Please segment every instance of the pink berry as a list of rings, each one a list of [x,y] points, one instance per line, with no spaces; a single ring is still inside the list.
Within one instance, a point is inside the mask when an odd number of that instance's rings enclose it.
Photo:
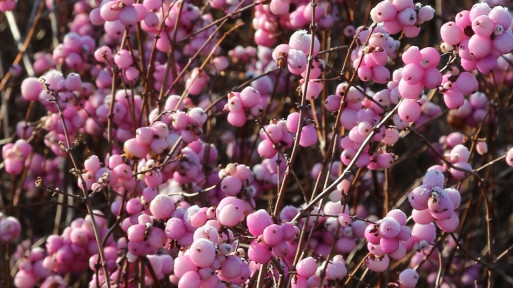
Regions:
[[[387,1],[382,1],[377,4],[375,8],[373,8],[376,19],[380,22],[389,21],[391,21],[396,18],[397,13],[397,9],[391,2]]]
[[[271,140],[267,139],[264,139],[264,140],[260,142],[257,148],[259,155],[265,158],[272,158],[275,154],[276,156],[277,151],[278,150],[274,149],[274,146]]]
[[[458,45],[463,39],[464,35],[460,27],[457,26],[455,22],[451,21],[442,25],[440,32],[443,41],[451,45]]]
[[[260,103],[261,101],[261,96],[259,92],[259,91],[252,87],[249,86],[245,88],[240,92],[240,98],[244,107],[252,107]]]
[[[183,221],[184,220],[173,217],[168,220],[166,224],[165,232],[166,236],[170,239],[175,240],[182,238],[185,234],[186,233],[186,229]]]
[[[405,213],[402,210],[398,209],[393,209],[388,212],[386,216],[394,219],[402,226],[406,225],[407,217]]]
[[[395,252],[398,248],[399,250],[399,240],[398,240],[394,238],[389,238],[383,237],[380,239],[380,243],[379,245],[382,251],[387,254]]]
[[[271,248],[261,241],[260,242],[256,239],[250,243],[250,245],[248,251],[248,258],[251,260],[261,264],[266,263],[271,257]]]
[[[214,244],[209,240],[201,238],[194,241],[189,249],[190,253],[190,258],[193,263],[197,266],[201,268],[205,268],[210,266],[214,261],[216,254],[216,250]]]
[[[242,188],[242,183],[240,179],[234,176],[228,175],[222,180],[220,185],[221,189],[226,195],[230,196],[234,196],[240,192]]]
[[[417,242],[423,240],[424,240],[429,243],[433,243],[435,239],[436,235],[436,231],[435,224],[431,223],[424,225],[416,223],[413,227],[412,232],[412,236]]]
[[[281,242],[283,238],[283,234],[281,226],[276,224],[271,224],[271,225],[265,228],[262,235],[265,243],[270,246],[274,246]]]
[[[398,281],[402,287],[409,288],[414,288],[416,285],[418,281],[419,277],[417,272],[413,269],[408,268],[408,269],[403,270],[399,275],[399,279]]]
[[[39,99],[39,96],[43,88],[42,84],[37,78],[33,77],[29,77],[25,79],[24,79],[21,85],[21,95],[25,100],[30,101],[34,101]]]
[[[180,279],[178,283],[178,288],[191,288],[200,287],[201,281],[200,275],[199,275],[197,271],[189,271],[185,273],[184,273],[182,277],[180,277]]]
[[[475,57],[477,58],[481,58],[487,56],[492,50],[492,41],[489,37],[485,37],[477,34],[475,34],[469,39],[468,44],[468,49],[471,54]]]
[[[218,219],[221,224],[225,226],[232,227],[238,224],[242,220],[244,216],[243,212],[244,212],[242,208],[233,204],[228,204],[221,209],[218,216]]]
[[[231,112],[231,110],[228,114],[227,121],[232,125],[236,127],[240,127],[244,126],[245,122],[246,122],[246,118],[245,114],[243,110],[239,110],[241,111]]]
[[[261,209],[252,213],[247,216],[246,221],[248,228],[250,232],[253,236],[257,236],[262,234],[264,230],[267,226],[271,225],[272,221],[270,216],[265,210]]]
[[[314,258],[310,256],[303,259],[298,262],[296,266],[297,273],[301,276],[307,278],[315,274],[315,272],[317,269],[317,262]]]
[[[384,217],[379,223],[379,235],[383,237],[389,238],[393,238],[397,236],[400,232],[401,230],[401,226],[397,220],[391,217]]]
[[[371,254],[372,255],[368,256],[365,260],[365,263],[370,270],[377,272],[385,272],[388,267],[390,262],[390,258],[386,255],[380,256],[375,256]]]
[[[401,120],[409,122],[414,122],[420,117],[421,111],[421,107],[417,102],[415,99],[405,99],[399,103],[398,114],[401,119]]]
[[[169,219],[172,215],[174,211],[174,201],[168,196],[163,194],[159,194],[151,201],[150,206],[150,212],[158,219]]]
[[[318,138],[317,136],[317,132],[314,126],[312,125],[306,125],[302,127],[300,139],[299,144],[303,147],[308,147],[313,145],[317,142]]]

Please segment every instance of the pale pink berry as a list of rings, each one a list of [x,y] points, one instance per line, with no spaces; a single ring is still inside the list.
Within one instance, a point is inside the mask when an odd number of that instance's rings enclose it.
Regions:
[[[303,147],[308,147],[313,145],[317,142],[318,138],[316,128],[312,125],[306,125],[302,127],[300,139],[299,144]]]
[[[421,111],[421,107],[415,99],[405,99],[399,103],[398,114],[401,119],[402,120],[408,122],[414,122],[420,117]]]
[[[43,89],[42,83],[37,78],[33,77],[29,77],[25,79],[24,79],[22,83],[21,84],[21,95],[25,100],[30,101],[34,101],[39,99],[40,94]]]
[[[265,158],[272,158],[275,154],[276,156],[277,150],[272,146],[274,146],[271,140],[267,139],[264,139],[264,140],[260,142],[257,148],[259,155]]]
[[[243,212],[244,212],[242,208],[233,204],[228,204],[221,209],[218,216],[218,219],[221,224],[225,226],[232,227],[238,224],[242,220],[244,216]]]
[[[181,238],[185,235],[186,231],[186,229],[183,221],[184,220],[173,217],[168,220],[166,224],[165,232],[166,236],[170,239],[176,240]]]
[[[220,185],[221,189],[225,194],[230,196],[234,196],[239,192],[241,191],[242,187],[242,181],[238,178],[234,176],[229,175],[222,179],[222,180]]]
[[[265,210],[261,209],[252,213],[247,216],[246,221],[249,231],[253,236],[257,236],[262,234],[264,230],[267,226],[271,225],[272,221],[270,216]]]
[[[251,260],[262,264],[268,262],[271,257],[271,248],[261,241],[254,239],[250,244],[248,251],[248,258]]]
[[[315,272],[317,269],[317,262],[312,256],[304,258],[297,263],[296,268],[298,275],[302,276],[307,278],[315,274]]]
[[[429,243],[433,243],[435,239],[436,235],[436,229],[435,224],[431,223],[424,225],[416,223],[413,227],[412,232],[412,237],[418,242],[422,240],[424,240]]]
[[[441,35],[443,41],[453,46],[458,44],[462,41],[464,36],[463,32],[460,27],[457,26],[455,22],[451,21],[447,22],[443,25],[442,26],[440,31]]]
[[[365,260],[365,263],[370,270],[377,272],[385,272],[388,267],[390,262],[390,258],[386,255],[380,256],[375,256],[371,254],[372,255],[368,256]]]
[[[476,150],[478,154],[483,155],[487,153],[488,151],[487,143],[483,141],[478,141],[476,145]]]
[[[153,215],[155,217],[158,219],[169,219],[172,215],[174,211],[174,201],[168,196],[163,194],[159,194],[151,201],[150,206],[150,211]]]
[[[228,113],[227,120],[230,124],[236,127],[243,127],[247,119],[243,110],[241,110],[239,111],[233,112],[231,111]]]
[[[265,228],[262,235],[265,243],[270,246],[274,246],[281,242],[283,239],[283,234],[281,226],[276,224],[271,224],[271,225]]]
[[[395,218],[389,217],[388,216],[384,218],[379,222],[379,235],[383,237],[389,238],[393,238],[397,236],[400,233],[401,229],[401,225]]]
[[[123,146],[125,154],[126,154],[128,158],[144,158],[148,152],[150,148],[146,145],[137,141],[135,138],[133,138],[126,141]]]
[[[216,250],[214,244],[209,240],[201,238],[194,241],[189,249],[190,253],[189,253],[191,261],[197,266],[201,268],[205,268],[211,266],[214,261],[216,254]]]
[[[242,103],[244,107],[252,107],[256,105],[261,103],[261,96],[258,90],[250,86],[249,86],[245,88],[240,92],[240,98]]]
[[[399,275],[399,279],[398,281],[402,287],[409,288],[414,288],[416,285],[419,279],[418,273],[413,269],[408,268],[408,269],[403,270]]]

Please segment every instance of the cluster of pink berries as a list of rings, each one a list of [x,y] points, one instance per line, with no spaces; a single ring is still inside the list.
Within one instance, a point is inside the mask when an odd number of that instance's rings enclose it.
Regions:
[[[230,124],[236,127],[241,127],[245,124],[248,119],[252,119],[258,116],[262,113],[264,103],[262,98],[258,90],[250,86],[249,86],[238,92],[232,92],[228,93],[228,101],[223,108],[228,111],[227,120]]]
[[[234,163],[230,163],[223,169],[219,170],[219,177],[220,181],[219,186],[220,190],[224,193],[225,196],[238,196],[242,198],[249,199],[254,198],[255,188],[252,184],[253,180],[253,173],[249,167],[245,165],[241,164]]]
[[[470,10],[463,10],[456,15],[455,20],[445,23],[441,28],[440,32],[443,42],[441,45],[442,52],[447,52],[454,51],[460,58],[462,67],[467,71],[471,71],[477,68],[481,73],[486,74],[490,73],[497,65],[497,59],[502,54],[510,53],[513,49],[513,34],[511,27],[512,17],[507,9],[501,6],[497,6],[492,9],[487,3],[478,3],[473,5]]]
[[[46,241],[46,249],[38,247],[31,249],[29,253],[24,256],[18,264],[19,269],[14,279],[15,286],[21,288],[30,288],[39,283],[40,287],[61,287],[65,286],[64,275],[70,272],[81,272],[87,267],[90,257],[98,252],[90,216],[86,216],[86,218],[78,218],[74,220],[70,226],[66,228],[61,235],[50,235]],[[99,210],[94,212],[101,216],[95,216],[96,223],[100,229],[100,233],[103,237],[107,236],[106,220]],[[115,243],[112,236],[106,238],[107,246]],[[109,263],[111,267],[115,267],[115,261]]]
[[[42,155],[34,152],[30,159],[30,165],[27,165],[28,171],[23,187],[25,197],[31,198],[40,196],[41,191],[34,184],[37,179],[41,179],[46,185],[51,185],[55,187],[61,187],[60,184],[62,184],[63,174],[60,170],[63,163],[63,159],[58,157],[54,158],[46,158]]]
[[[176,142],[179,136],[175,133],[170,132],[168,125],[165,123],[160,121],[156,121],[149,127],[142,127],[137,129],[135,137],[127,139],[124,143],[124,151],[126,156],[131,159],[145,159],[147,154],[153,155],[157,155],[162,153],[166,150],[171,148]],[[185,118],[186,122],[187,118]]]
[[[348,104],[342,111],[339,121],[343,127],[349,131],[347,135],[342,138],[340,142],[340,146],[343,150],[340,156],[340,160],[344,165],[348,165],[353,159],[360,146],[373,131],[375,126],[381,121],[381,115],[386,107],[392,104],[388,90],[383,90],[373,95],[373,101],[366,97],[362,88],[348,85],[347,83],[340,83],[336,89],[336,94],[328,96],[325,102],[325,106],[328,111],[337,111],[341,106],[342,101]],[[361,167],[368,166],[368,168],[374,170],[387,168],[392,165],[394,158],[391,153],[381,150],[370,152],[370,146],[366,146],[362,153],[355,163],[357,167]],[[399,133],[397,129],[393,127],[387,128],[383,126],[370,140],[388,145],[392,145],[399,140]]]
[[[450,123],[457,127],[461,127],[463,123],[475,127],[484,122],[490,123],[494,120],[493,113],[488,112],[490,103],[490,101],[485,93],[480,92],[476,92],[471,94],[469,98],[464,100],[462,105],[457,109],[449,111],[448,118],[450,121]],[[460,97],[458,91],[456,97]]]
[[[424,225],[428,225],[434,222],[444,231],[449,233],[455,231],[459,224],[459,218],[456,211],[460,205],[461,197],[460,192],[454,188],[444,188],[445,184],[445,178],[443,174],[440,170],[434,168],[427,171],[422,184],[411,191],[408,198],[413,208],[412,216],[414,221],[418,224]]]
[[[32,151],[32,147],[26,140],[20,139],[13,143],[8,143],[2,147],[2,158],[4,159],[5,167],[6,172],[13,175],[17,175],[22,172],[26,164],[27,159],[31,156]]]
[[[433,89],[438,87],[442,80],[442,73],[436,68],[440,60],[440,55],[438,51],[432,47],[428,47],[421,49],[415,46],[411,46],[402,54],[402,59],[406,66],[393,72],[393,80],[387,84],[389,90],[391,88],[390,97],[394,99],[398,99],[398,94],[403,98],[398,107],[398,114],[401,120],[407,122],[414,122],[418,120],[421,114],[421,107],[418,101],[419,97],[425,88]]]
[[[284,260],[289,264],[293,261],[292,255],[290,252],[293,248],[296,236],[299,234],[299,228],[288,221],[278,224],[272,222],[274,222],[269,214],[265,210],[261,209],[249,214],[246,218],[246,223],[249,231],[255,238],[250,244],[248,251],[248,258],[256,263],[263,264],[268,262],[272,255]]]
[[[300,29],[312,22],[312,13],[316,13],[314,19],[321,29],[328,29],[332,28],[339,12],[338,8],[334,6],[329,7],[328,3],[317,3],[314,8],[309,1],[303,0],[297,1],[292,4],[290,0],[274,0],[267,4],[257,6],[255,10],[255,16],[252,23],[255,30],[254,40],[256,44],[269,47],[275,44],[281,29],[293,30]],[[294,11],[288,11],[293,7]]]
[[[64,37],[63,43],[55,47],[52,57],[56,64],[65,64],[69,68],[78,73],[82,72],[89,68],[88,66],[89,59],[92,55],[95,49],[95,41],[91,36],[87,35],[80,35],[74,32],[68,32]]]
[[[456,257],[451,257],[455,251],[457,246],[456,242],[452,237],[448,237],[441,251],[434,246],[428,244],[424,241],[420,242],[423,244],[417,245],[417,251],[412,256],[409,266],[414,268],[409,268],[405,270],[412,274],[411,276],[417,276],[417,281],[419,275],[415,270],[420,272],[427,273],[426,282],[430,285],[435,285],[437,280],[438,268],[440,264],[440,258],[453,267],[457,267],[464,264],[467,267],[463,273],[456,275],[451,275],[439,280],[440,286],[450,287],[453,283],[458,282],[461,287],[470,287],[474,286],[479,277],[482,268],[481,264]],[[432,228],[432,224],[426,227]],[[401,280],[401,274],[399,277],[399,283]],[[414,273],[410,271],[415,271],[415,275]]]
[[[330,195],[330,201],[326,203],[323,212],[331,217],[323,217],[319,219],[323,224],[318,227],[313,235],[317,236],[311,245],[312,245],[316,254],[326,258],[329,255],[332,245],[334,245],[334,251],[341,254],[348,253],[356,248],[357,242],[359,239],[364,238],[364,232],[366,225],[364,221],[352,218],[347,212],[349,212],[347,208],[342,213],[342,206],[340,200],[333,199],[341,197],[342,192],[338,191],[338,196]],[[339,226],[340,226],[338,234],[336,232]]]
[[[406,227],[407,217],[405,213],[398,209],[395,209],[388,212],[386,216],[373,224],[369,224],[365,230],[365,237],[368,242],[367,247],[372,256],[366,262],[367,266],[374,271],[381,272],[387,269],[389,261],[390,261],[388,255],[394,259],[401,259],[406,255],[409,244],[405,244],[406,242],[411,241],[412,230],[407,226]]]
[[[88,2],[79,1],[74,3],[73,9],[75,16],[71,22],[69,26],[70,32],[74,32],[80,35],[88,35],[94,38],[94,37],[98,35],[97,31],[94,30],[94,26],[89,20],[89,13],[91,9],[91,6]],[[47,8],[51,9],[55,9],[54,3],[50,2],[45,2]]]
[[[292,146],[293,140],[292,136],[287,126],[288,121],[282,120],[271,120],[270,124],[266,125],[261,129],[259,134],[262,141],[258,145],[257,151],[259,155],[263,157],[268,159],[274,157],[278,152],[278,150],[282,150],[282,148],[288,148]]]
[[[21,229],[21,225],[17,218],[11,216],[7,216],[0,212],[0,240],[6,242],[10,242],[16,239],[20,235]]]
[[[255,164],[252,169],[254,174],[255,183],[255,187],[258,187],[256,195],[260,195],[261,192],[274,186],[275,187],[282,179],[287,165],[286,161],[283,156],[277,153],[271,158],[267,158],[263,159],[260,163]]]
[[[377,4],[374,8],[371,9],[370,15],[375,23],[383,23],[383,27],[388,33],[393,34],[401,32],[408,38],[414,38],[418,36],[420,32],[420,27],[423,23],[432,19],[435,11],[431,6],[427,5],[423,6],[419,3],[414,4],[413,0],[383,0]]]
[[[345,265],[345,261],[342,255],[334,255],[332,259],[324,261],[318,265],[318,260],[310,256],[299,261],[296,266],[297,275],[292,280],[291,287],[296,288],[300,288],[315,287],[327,285],[334,285],[334,281],[343,279],[347,274],[347,269]]]
[[[128,241],[127,245],[128,251],[127,257],[134,259],[135,258],[149,254],[156,254],[159,249],[163,247],[167,240],[166,235],[163,229],[167,219],[171,218],[175,209],[174,206],[174,202],[169,196],[162,194],[158,194],[149,204],[149,209],[150,215],[142,212],[133,215],[129,218],[131,221],[123,223],[122,227],[127,228],[126,225],[131,224],[126,231]],[[127,206],[127,210],[131,212],[136,208]],[[131,204],[134,205],[133,201]]]
[[[22,84],[25,88],[22,92],[22,96],[25,100],[32,101],[38,100],[50,113],[42,118],[43,122],[42,128],[50,132],[45,135],[45,144],[57,155],[64,155],[59,141],[65,142],[64,131],[64,124],[72,142],[75,138],[75,133],[83,128],[87,118],[89,117],[86,111],[80,107],[80,103],[88,96],[92,94],[94,87],[89,83],[82,82],[80,74],[74,73],[69,73],[66,77],[59,71],[55,70],[51,70],[47,72],[38,80],[32,77],[25,80]],[[59,108],[62,112],[62,117],[65,119],[63,124],[58,113]]]
[[[120,238],[117,243],[105,247],[104,252],[108,270],[110,272],[109,276],[111,285],[114,285],[120,277],[127,279],[131,279],[137,277],[136,270],[134,269],[137,264],[132,262],[127,263],[128,269],[120,269],[120,267],[116,265],[116,261],[122,260],[118,255],[118,251],[126,251],[127,249],[126,238]],[[145,285],[155,285],[155,278],[147,276],[154,272],[157,280],[160,281],[165,279],[173,270],[174,261],[172,257],[161,249],[158,254],[149,254],[145,256],[148,261],[147,267],[145,267],[145,274],[144,281]],[[89,258],[89,268],[95,272],[89,283],[89,287],[94,288],[100,288],[106,281],[105,276],[101,267],[101,264],[98,253]],[[123,287],[128,287],[126,286],[120,285]]]
[[[442,147],[440,152],[444,154],[445,159],[450,162],[454,166],[458,168],[468,170],[472,170],[472,166],[470,164],[470,152],[468,148],[463,145],[465,138],[463,134],[458,132],[454,132],[446,136],[442,136],[439,141],[445,147]],[[467,172],[461,171],[448,166],[445,162],[442,166],[435,166],[433,167],[442,172],[449,172],[452,177],[457,180],[461,180],[465,178],[468,174]],[[476,151],[480,154],[485,153],[488,149],[485,141],[478,141],[476,144]]]
[[[477,91],[479,86],[476,77],[472,73],[466,72],[462,72],[456,75],[448,74],[443,76],[439,89],[444,96],[444,101],[447,107],[452,110],[459,108],[464,105],[465,96],[469,96],[473,93]]]
[[[462,144],[458,144],[451,149],[448,159],[454,166],[459,168],[468,170],[472,170],[472,166],[470,164],[470,152],[468,148]],[[451,167],[449,171],[452,177],[457,180],[461,180],[469,174],[463,171],[457,170]],[[444,170],[447,170],[447,166],[443,166]]]
[[[62,276],[58,274],[53,274],[44,267],[45,251],[42,247],[35,247],[29,251],[29,253],[22,258],[18,264],[19,270],[14,279],[14,285],[19,288],[30,288],[35,287],[39,280],[42,280],[39,286],[44,288],[57,287],[65,287],[66,284]]]
[[[371,80],[377,83],[384,84],[388,82],[390,78],[390,72],[386,66],[389,57],[394,57],[399,44],[398,41],[389,36],[382,26],[377,26],[372,32],[366,27],[361,26],[356,29],[355,33],[358,40],[357,42],[358,46],[351,53],[351,58],[354,69],[358,69],[358,76],[364,83]],[[367,45],[361,45],[367,42]]]
[[[305,30],[298,30],[291,35],[288,44],[280,44],[272,51],[272,57],[277,63],[278,67],[287,67],[290,73],[297,75],[305,76],[304,72],[307,70],[307,59],[310,54],[310,47],[313,40],[313,52],[311,56],[315,57],[318,53],[320,49],[320,41],[314,36],[312,40],[312,35]],[[315,78],[320,75],[320,71],[318,67],[312,75],[311,73],[309,78]],[[317,64],[313,66],[318,66],[318,59],[313,62],[317,62]]]
[[[173,217],[168,220],[165,230],[165,235],[172,241],[177,241],[178,245],[188,247],[180,251],[174,262],[174,274],[170,276],[171,282],[176,284],[180,287],[197,287],[201,284],[207,287],[215,287],[223,281],[227,283],[242,284],[250,277],[250,270],[247,262],[244,257],[245,253],[243,249],[238,248],[233,233],[230,228],[239,224],[246,214],[247,207],[245,201],[230,196],[223,198],[217,207],[203,208],[196,206],[191,206],[184,211],[180,220],[180,214],[174,213]],[[188,286],[189,280],[198,285]]]

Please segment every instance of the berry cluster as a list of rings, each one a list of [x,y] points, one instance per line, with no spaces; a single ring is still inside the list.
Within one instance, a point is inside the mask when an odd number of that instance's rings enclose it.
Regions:
[[[390,72],[386,66],[388,59],[395,56],[399,43],[391,37],[388,34],[382,26],[378,26],[371,32],[368,28],[361,26],[355,30],[358,47],[351,52],[351,58],[354,68],[358,70],[358,76],[364,83],[371,80],[377,83],[386,84],[390,79]],[[365,43],[368,45],[361,45]]]
[[[393,34],[401,32],[408,38],[414,38],[418,36],[421,29],[420,25],[427,21],[431,20],[433,18],[435,10],[429,5],[423,6],[419,3],[414,4],[413,0],[396,0],[392,1],[384,0],[377,4],[374,8],[371,9],[370,15],[375,23],[383,23],[383,27],[388,33]]]
[[[488,113],[490,102],[488,98],[484,93],[480,92],[476,92],[471,94],[468,99],[464,99],[462,105],[457,109],[449,111],[447,118],[450,124],[456,127],[460,127],[465,124],[472,126],[477,126],[481,123],[485,122],[490,123],[494,121],[494,119],[490,113]],[[456,97],[462,97],[459,92],[456,92]],[[453,101],[455,99],[449,99],[449,101]]]
[[[406,242],[411,241],[412,233],[411,229],[407,226],[406,227],[407,218],[406,214],[400,210],[395,209],[388,212],[386,216],[375,223],[367,226],[365,230],[365,237],[368,242],[367,247],[371,255],[366,263],[371,270],[380,272],[385,270],[387,268],[389,260],[388,255],[394,259],[401,259],[407,254],[407,247],[411,246]]]
[[[2,156],[5,162],[5,168],[6,172],[13,175],[17,175],[21,173],[27,164],[26,161],[30,156],[32,152],[32,146],[26,141],[22,139],[18,139],[15,143],[8,143],[2,147]]]
[[[308,257],[303,259],[297,263],[297,276],[292,280],[291,287],[301,288],[302,287],[313,287],[321,285],[327,285],[335,280],[343,279],[347,272],[344,259],[342,255],[335,255],[331,261],[324,261],[318,265],[318,261],[312,257]]]
[[[228,95],[228,101],[225,105],[224,109],[228,111],[227,120],[230,124],[236,127],[243,127],[247,120],[260,115],[263,110],[264,98],[260,95],[259,91],[252,87],[248,86],[239,92],[230,92]]]
[[[259,134],[262,141],[258,145],[257,150],[260,156],[267,159],[272,158],[277,154],[279,150],[285,149],[291,147],[293,141],[291,133],[296,131],[290,129],[297,129],[297,121],[299,121],[299,117],[290,117],[286,120],[272,120],[270,124],[266,125],[261,129]]]
[[[512,17],[506,8],[499,6],[492,8],[486,3],[477,3],[469,10],[463,10],[457,14],[454,21],[449,21],[442,26],[440,32],[443,42],[441,45],[442,52],[447,52],[454,51],[461,59],[461,66],[467,71],[471,71],[476,69],[483,74],[489,74],[497,65],[497,60],[501,54],[505,54],[513,51],[513,33],[510,27],[512,21]]]
[[[452,110],[459,108],[463,106],[465,102],[465,96],[469,96],[473,93],[477,91],[478,87],[478,81],[472,73],[467,72],[463,72],[456,75],[448,74],[444,75],[442,79],[440,87],[440,91],[444,96],[444,101],[447,107]]]
[[[414,221],[423,226],[414,226],[414,231],[424,229],[425,225],[432,225],[434,220],[439,228],[448,233],[456,231],[459,224],[459,219],[458,215],[455,211],[460,206],[461,196],[459,191],[454,188],[442,188],[446,185],[444,182],[445,178],[441,171],[435,168],[428,170],[423,180],[423,184],[413,189],[408,196],[409,201],[413,208],[412,216]],[[427,242],[430,243],[434,240],[434,236],[431,240]]]

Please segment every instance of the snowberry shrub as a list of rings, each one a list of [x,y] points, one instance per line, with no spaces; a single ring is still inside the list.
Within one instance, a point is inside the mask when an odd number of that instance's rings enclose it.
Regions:
[[[0,28],[5,45],[0,56],[1,133],[0,246],[0,286],[5,287],[290,287],[351,287],[355,286],[420,287],[510,287],[513,270],[507,263],[513,237],[509,228],[512,219],[510,186],[513,163],[511,104],[513,32],[511,1],[451,2],[400,0],[367,1],[309,0],[234,1],[218,0],[201,1],[135,0],[22,1],[0,0]]]

